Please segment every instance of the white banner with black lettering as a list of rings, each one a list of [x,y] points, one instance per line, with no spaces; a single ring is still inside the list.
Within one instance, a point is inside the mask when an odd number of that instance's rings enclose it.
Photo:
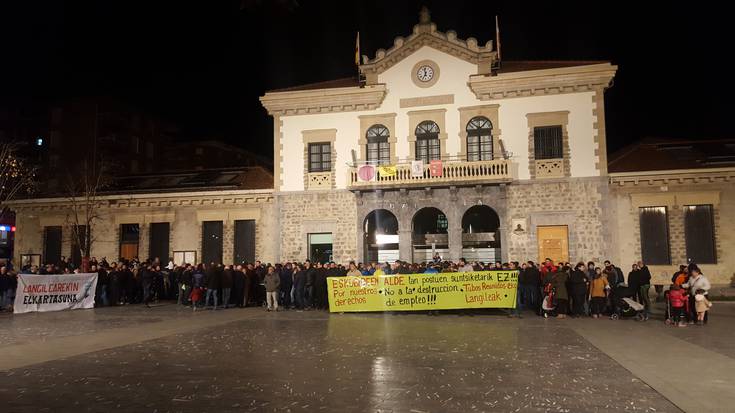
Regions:
[[[19,274],[14,306],[14,313],[41,312],[88,308],[94,307],[97,278],[97,273],[84,273],[82,274],[70,274],[48,275]]]

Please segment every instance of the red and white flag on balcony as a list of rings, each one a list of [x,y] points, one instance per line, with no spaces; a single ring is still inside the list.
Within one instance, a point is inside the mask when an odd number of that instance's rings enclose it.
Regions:
[[[422,178],[424,173],[424,164],[422,160],[415,160],[411,162],[411,177],[414,178]]]
[[[440,160],[431,160],[430,163],[429,167],[430,171],[430,176],[435,177],[439,177],[443,176],[443,169],[442,160],[438,159]]]
[[[367,182],[375,180],[376,176],[376,171],[374,166],[370,165],[364,165],[359,167],[357,172],[358,180]]]

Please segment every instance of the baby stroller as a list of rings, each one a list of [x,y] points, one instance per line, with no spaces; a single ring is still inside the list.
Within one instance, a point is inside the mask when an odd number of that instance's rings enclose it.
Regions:
[[[609,319],[615,320],[626,317],[637,317],[638,320],[645,320],[645,315],[643,314],[644,306],[634,300],[635,294],[636,292],[628,286],[622,285],[614,290],[612,294],[613,310]]]

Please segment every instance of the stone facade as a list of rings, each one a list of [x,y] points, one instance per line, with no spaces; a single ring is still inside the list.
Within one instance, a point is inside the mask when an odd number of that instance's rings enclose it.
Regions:
[[[176,251],[195,251],[198,261],[202,256],[202,221],[219,220],[223,222],[223,263],[231,263],[233,259],[234,243],[234,220],[251,219],[256,221],[255,229],[256,256],[264,261],[275,261],[278,239],[272,236],[275,232],[272,190],[217,191],[194,193],[175,193],[151,195],[126,195],[104,196],[100,198],[99,218],[92,227],[92,247],[91,256],[116,260],[120,253],[120,224],[138,224],[140,229],[138,257],[149,258],[150,223],[170,222],[169,243],[169,257],[160,257],[167,260]],[[61,198],[14,201],[12,207],[16,214],[16,233],[14,255],[16,262],[20,262],[20,256],[26,254],[44,254],[44,228],[48,226],[62,226],[62,256],[70,256],[72,244],[67,216],[66,200]]]
[[[308,258],[308,234],[315,233],[331,233],[333,238],[333,258],[335,262],[345,263],[351,260],[359,260],[356,239],[356,220],[355,195],[348,191],[317,191],[309,193],[292,193],[276,195],[276,201],[277,227],[274,238],[279,239],[280,243],[279,261],[302,261]]]
[[[445,259],[458,260],[462,255],[462,218],[467,210],[476,205],[486,205],[493,209],[500,219],[500,227],[496,236],[500,236],[501,251],[505,251],[507,241],[505,224],[507,215],[506,198],[507,190],[505,186],[479,186],[475,187],[421,188],[387,191],[378,191],[357,194],[357,248],[362,257],[364,246],[364,221],[373,210],[384,209],[389,211],[398,218],[400,256],[400,260],[413,261],[412,253],[412,237],[413,219],[417,212],[423,208],[430,207],[437,208],[445,214],[448,222],[449,256]]]
[[[671,265],[649,265],[655,283],[668,284],[671,276],[678,268],[679,264],[687,264],[686,241],[684,223],[684,206],[689,205],[712,205],[714,212],[714,226],[717,264],[698,264],[713,284],[728,284],[734,273],[735,257],[727,253],[735,243],[735,195],[731,181],[720,173],[702,172],[683,174],[678,177],[671,175],[647,176],[643,172],[636,176],[617,176],[611,173],[611,191],[614,201],[610,211],[616,226],[612,244],[614,256],[626,273],[632,263],[641,258],[641,247],[639,208],[649,206],[662,206],[667,208]]]
[[[523,235],[509,234],[509,259],[518,261],[533,260],[542,260],[546,257],[539,257],[537,227],[541,225],[564,225],[568,227],[569,239],[569,258],[571,262],[591,260],[597,262],[603,261],[609,257],[609,226],[606,222],[606,206],[609,202],[608,186],[605,178],[569,178],[569,179],[515,182],[507,187],[508,208],[510,215],[509,220],[521,218],[528,220],[527,229]]]

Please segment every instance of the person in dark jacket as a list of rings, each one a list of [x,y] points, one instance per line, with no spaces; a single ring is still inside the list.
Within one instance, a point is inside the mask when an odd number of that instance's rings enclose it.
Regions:
[[[316,279],[316,269],[312,266],[310,261],[307,259],[304,265],[305,269],[305,283],[304,300],[304,304],[305,308],[312,308],[314,304],[314,287]]]
[[[327,299],[327,287],[326,282],[327,274],[327,270],[326,266],[322,265],[321,263],[317,263],[316,267],[314,285],[314,308],[321,309],[327,308],[326,297]]]
[[[614,288],[618,287],[620,284],[625,282],[624,276],[622,270],[618,267],[613,264],[607,259],[604,263],[606,272],[608,273],[608,280],[610,283],[610,287]]]
[[[578,317],[585,315],[585,305],[589,281],[585,272],[586,268],[585,264],[580,261],[570,275],[569,282],[569,294],[572,301],[572,315]]]
[[[192,289],[193,281],[192,275],[193,275],[191,266],[187,264],[185,268],[178,268],[177,272],[178,276],[179,291],[178,294],[178,304],[187,305],[190,295]]]
[[[95,302],[97,306],[109,306],[107,291],[109,282],[109,278],[108,273],[106,269],[100,267],[99,269],[92,267],[92,272],[97,272],[98,278],[96,289],[95,297]]]
[[[146,307],[150,308],[149,304],[152,296],[152,288],[155,276],[153,268],[150,265],[141,269],[139,273],[141,280],[143,291],[143,302]]]
[[[638,265],[634,263],[631,270],[628,275],[627,284],[630,290],[635,294],[634,298],[638,301],[637,297],[638,293],[638,289],[640,285],[640,275],[641,277],[640,271]]]
[[[248,263],[246,267],[245,272],[245,282],[243,302],[243,306],[246,307],[254,300],[255,291],[254,287],[256,284],[257,275],[256,275],[253,264]]]
[[[568,272],[569,268],[565,266],[559,265],[556,271],[552,276],[551,283],[555,291],[556,308],[557,318],[565,318],[568,311],[568,293],[566,285],[569,277]]]
[[[8,274],[7,269],[4,267],[0,269],[0,311],[3,311],[12,304],[6,303],[7,299],[6,298],[6,294],[7,296],[10,286],[10,278]]]
[[[304,309],[306,306],[305,301],[305,297],[306,273],[305,266],[299,265],[297,270],[294,274],[293,279],[294,293],[294,297],[295,307],[300,310]]]
[[[532,261],[528,261],[524,265],[519,274],[519,293],[521,296],[521,301],[526,308],[530,308],[537,312],[539,302],[538,297],[540,291],[539,287],[540,281],[540,275],[538,269]]]
[[[279,276],[280,280],[279,291],[279,295],[280,305],[285,308],[289,308],[292,304],[291,295],[291,291],[293,284],[293,269],[291,263],[287,263],[279,269]]]
[[[640,301],[638,302],[644,305],[644,320],[647,320],[649,318],[650,310],[650,303],[649,292],[650,288],[651,276],[650,272],[648,268],[642,261],[638,261],[639,273],[639,281],[638,294]]]
[[[233,273],[232,266],[228,264],[225,268],[222,273],[221,287],[222,295],[222,305],[226,310],[229,306],[230,300],[230,296],[233,285]]]
[[[257,306],[266,306],[266,293],[264,281],[265,275],[267,271],[265,266],[263,265],[261,261],[257,260],[254,268],[256,277],[254,281],[254,286],[255,297],[257,301]]]
[[[233,282],[232,301],[239,307],[243,307],[245,283],[245,273],[244,273],[241,265],[237,265],[233,274]]]
[[[206,285],[207,289],[205,300],[205,309],[209,304],[209,300],[210,296],[213,296],[214,306],[214,310],[216,310],[218,305],[218,291],[221,287],[222,281],[222,272],[220,266],[219,266],[212,262],[205,272]]]

